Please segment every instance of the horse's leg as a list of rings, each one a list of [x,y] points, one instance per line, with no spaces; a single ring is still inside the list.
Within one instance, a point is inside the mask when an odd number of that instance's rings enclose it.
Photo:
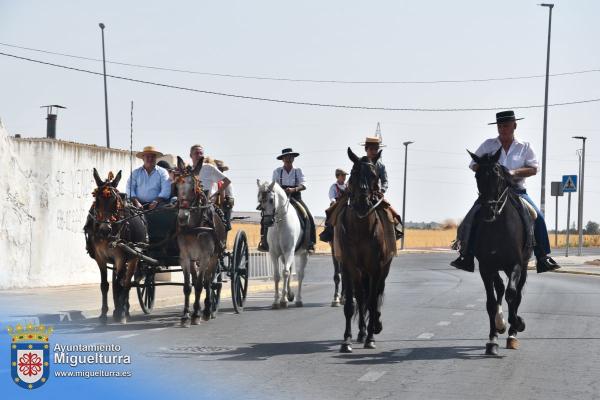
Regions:
[[[120,322],[124,325],[127,321],[129,306],[129,294],[131,287],[131,280],[134,274],[138,264],[139,260],[138,258],[133,258],[125,264],[126,268],[123,275],[124,275],[120,282],[122,288],[120,296],[120,302],[123,306],[123,311]]]
[[[198,325],[200,321],[200,300],[203,282],[202,281],[202,273],[199,272],[197,268],[196,262],[193,262],[191,270],[191,274],[192,282],[194,289],[194,294],[195,294],[193,307],[194,311],[191,320],[191,324]]]
[[[366,318],[367,310],[367,295],[369,292],[369,281],[368,276],[362,275],[358,283],[355,287],[355,296],[359,314],[358,319],[359,331],[357,337],[357,343],[363,343],[367,334]],[[349,300],[353,301],[352,299]]]
[[[279,257],[272,254],[270,254],[273,267],[274,290],[274,300],[272,306],[273,309],[279,309],[279,288],[280,278],[279,261]]]
[[[340,269],[340,265],[335,257],[334,250],[333,246],[331,246],[332,257],[334,268],[334,274],[333,278],[335,286],[333,300],[331,304],[332,307],[336,307],[340,306],[340,296],[339,287],[341,279]]]
[[[279,306],[282,308],[288,308],[288,301],[287,294],[288,296],[289,285],[291,278],[291,268],[293,261],[294,256],[292,252],[292,254],[287,254],[287,257],[283,257],[282,268],[282,276],[283,276],[281,297],[279,301]]]
[[[519,343],[516,337],[518,332],[521,332],[525,330],[525,320],[517,314],[518,308],[520,304],[522,296],[522,289],[526,279],[526,272],[523,273],[524,268],[520,265],[515,265],[509,277],[509,283],[506,292],[506,298],[509,310],[509,316],[508,320],[510,324],[507,341],[507,348],[512,349],[519,349]]]
[[[122,257],[117,256],[114,261],[113,268],[113,298],[115,305],[113,312],[113,320],[117,322],[121,322],[124,312],[125,308],[125,304],[122,302],[123,298],[122,299],[123,288],[121,284],[121,278],[123,275],[123,265],[124,263]]]
[[[109,284],[107,280],[107,267],[106,262],[101,262],[98,260],[96,260],[100,270],[101,279],[100,290],[101,288],[102,302],[101,314],[99,317],[99,322],[103,324],[107,324],[107,313],[109,308],[107,302],[107,295],[109,288]]]
[[[212,303],[212,292],[210,287],[213,281],[214,271],[206,269],[203,275],[203,283],[206,294],[205,293],[204,308],[202,315],[202,320],[209,321],[211,317]]]
[[[490,330],[489,333],[489,340],[486,346],[486,355],[491,355],[498,356],[498,351],[497,334],[495,322],[495,318],[497,309],[497,301],[495,297],[494,286],[494,273],[492,274],[485,272],[486,268],[482,268],[480,263],[480,274],[484,284],[487,296],[486,307],[489,319]]]
[[[302,294],[302,284],[304,277],[305,267],[307,263],[308,253],[303,251],[298,257],[297,275],[298,287],[295,305],[298,307],[303,307]]]
[[[506,322],[503,315],[502,304],[505,292],[505,287],[502,278],[498,272],[494,277],[494,286],[496,294],[496,300],[497,298],[495,321],[496,330],[499,334],[503,334],[506,330]]]
[[[187,257],[182,257],[181,264],[182,269],[184,278],[183,290],[184,296],[184,307],[180,322],[181,327],[190,327],[189,303],[189,299],[191,292],[190,271],[190,267],[193,267],[192,264],[194,262]]]
[[[353,296],[353,286],[348,273],[342,275],[342,279],[345,285],[346,289],[347,298],[350,301],[346,301],[344,305],[345,325],[344,339],[342,345],[341,343],[340,352],[347,353],[352,353],[352,340],[351,342],[352,335],[351,326],[352,318],[355,312],[355,306],[352,300]]]

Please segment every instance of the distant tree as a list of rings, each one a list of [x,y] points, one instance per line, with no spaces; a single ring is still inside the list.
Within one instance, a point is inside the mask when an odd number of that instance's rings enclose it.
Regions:
[[[592,221],[588,221],[585,228],[585,233],[591,235],[596,235],[600,234],[600,225],[597,223]]]

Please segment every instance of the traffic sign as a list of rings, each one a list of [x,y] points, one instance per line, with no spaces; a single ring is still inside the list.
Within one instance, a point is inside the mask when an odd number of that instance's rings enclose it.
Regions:
[[[551,195],[554,196],[563,196],[563,191],[562,182],[556,181],[555,182],[551,182]]]
[[[562,180],[563,193],[564,192],[576,192],[577,190],[577,175],[563,175]]]

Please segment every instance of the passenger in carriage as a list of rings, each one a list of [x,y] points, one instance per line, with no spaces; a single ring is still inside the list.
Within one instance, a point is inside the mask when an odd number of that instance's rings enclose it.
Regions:
[[[377,174],[379,178],[379,195],[382,201],[382,205],[388,214],[394,221],[394,233],[397,241],[404,235],[401,228],[402,224],[401,218],[391,206],[391,204],[383,197],[388,188],[388,180],[385,166],[380,159],[377,159],[379,151],[382,146],[381,141],[379,137],[366,137],[365,142],[363,143],[367,158],[371,161],[377,160],[375,166]],[[325,224],[325,228],[320,235],[320,240],[326,242],[331,242],[333,239],[333,226],[330,225],[329,221],[329,217],[334,208],[338,205],[336,201],[326,212],[327,218]]]
[[[294,159],[299,156],[299,153],[295,152],[290,148],[286,148],[282,150],[282,153],[276,158],[283,161],[283,166],[279,167],[274,170],[272,180],[276,182],[283,188],[290,199],[290,203],[297,207],[298,203],[302,207],[306,215],[308,226],[307,249],[309,253],[314,253],[314,246],[316,242],[316,230],[313,217],[305,203],[303,201],[300,192],[306,190],[306,181],[301,169],[293,166]],[[266,238],[266,234],[268,229],[262,217],[261,220],[261,239],[257,249],[264,252],[268,251],[268,246]]]
[[[134,206],[140,208],[149,209],[153,209],[160,204],[168,201],[171,194],[171,184],[167,170],[157,165],[157,158],[164,155],[152,146],[146,146],[142,151],[137,153],[136,157],[142,159],[144,163],[142,166],[132,171],[132,175],[129,177],[126,188],[127,194]]]
[[[224,213],[227,230],[231,230],[231,219],[232,211],[234,204],[234,199],[233,186],[230,182],[221,193],[217,202],[222,209]],[[220,172],[221,172],[226,176],[225,172],[229,170],[229,167],[221,160],[214,160],[216,165]],[[217,185],[220,190],[224,185],[224,181],[219,181]]]
[[[214,202],[219,195],[223,193],[231,183],[231,180],[220,171],[219,171],[215,165],[205,162],[200,171],[199,179],[204,192],[210,199]],[[204,150],[202,146],[198,144],[196,144],[190,147],[190,155],[193,165],[194,169],[202,157],[204,159]],[[218,182],[223,182],[219,188]]]
[[[535,242],[534,251],[537,261],[536,265],[538,273],[554,270],[560,267],[549,255],[551,251],[544,216],[527,193],[525,186],[525,178],[536,175],[538,170],[538,161],[536,155],[528,142],[517,140],[514,135],[517,125],[516,121],[524,118],[515,118],[515,112],[510,110],[496,113],[496,121],[488,125],[497,125],[498,136],[484,141],[474,154],[480,157],[489,153],[494,153],[502,148],[499,163],[508,169],[518,186],[512,189],[516,194],[532,206],[537,211],[537,218],[534,222],[534,232]],[[469,211],[460,225],[457,232],[457,238],[453,247],[459,250],[460,256],[450,264],[456,268],[474,272],[475,226],[477,212],[481,207],[478,199]],[[468,167],[476,172],[479,165],[472,161]]]
[[[175,182],[174,168],[170,165],[168,161],[164,160],[161,160],[157,162],[157,166],[159,166],[167,170],[169,176],[169,180],[171,184],[171,193],[169,198],[169,202],[172,203],[176,202],[177,197],[177,193],[176,189]]]

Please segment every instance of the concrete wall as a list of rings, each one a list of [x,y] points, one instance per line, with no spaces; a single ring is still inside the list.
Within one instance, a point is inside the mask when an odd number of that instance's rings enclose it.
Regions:
[[[130,168],[130,152],[43,138],[26,139],[10,137],[0,122],[0,289],[12,288],[78,284],[99,282],[98,266],[86,253],[83,231],[86,215],[93,200],[91,193],[95,187],[92,170],[95,166],[104,179],[111,170],[115,173],[123,169],[123,177],[119,185],[119,190],[124,191]],[[134,158],[134,168],[140,165],[140,160]]]

